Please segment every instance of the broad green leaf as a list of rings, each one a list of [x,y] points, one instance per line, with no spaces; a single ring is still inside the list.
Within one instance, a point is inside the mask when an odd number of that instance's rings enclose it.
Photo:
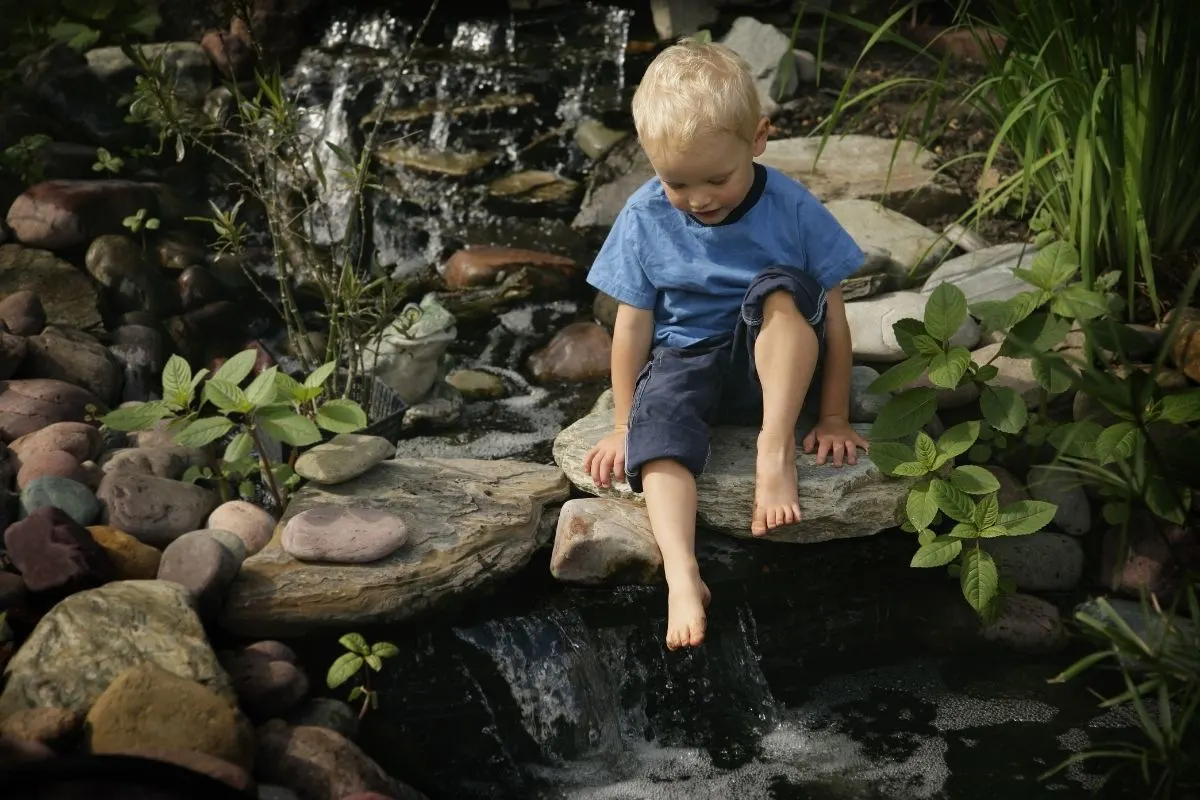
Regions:
[[[1052,291],[1073,278],[1079,270],[1080,263],[1079,256],[1074,247],[1065,241],[1058,240],[1039,250],[1034,257],[1029,271],[1038,279],[1036,284],[1041,288]]]
[[[383,666],[382,660],[379,656],[372,654],[365,656],[365,660],[368,666],[373,670],[377,672],[381,671]]]
[[[1072,384],[1071,374],[1072,370],[1067,361],[1063,357],[1053,353],[1048,353],[1037,356],[1031,360],[1032,374],[1041,386],[1051,395],[1056,395],[1065,392],[1071,388]]]
[[[348,651],[364,656],[370,654],[371,651],[365,638],[361,635],[357,633],[347,633],[339,638],[339,643]]]
[[[102,425],[114,430],[126,432],[139,431],[149,429],[161,420],[171,416],[171,412],[162,401],[150,401],[113,410],[98,418]]]
[[[1024,357],[1047,352],[1064,340],[1071,330],[1071,321],[1049,313],[1040,312],[1031,315],[1013,327],[1001,346],[999,353],[1001,356]]]
[[[993,474],[983,467],[972,465],[963,465],[955,468],[949,478],[951,485],[955,488],[967,494],[974,495],[986,495],[1000,490],[1000,484]]]
[[[983,383],[988,383],[993,380],[998,376],[999,372],[998,368],[992,364],[987,364],[979,366],[973,377],[976,382]]]
[[[326,677],[327,688],[333,689],[339,687],[359,672],[363,665],[363,657],[353,652],[348,652],[336,659],[330,667]]]
[[[1137,442],[1141,434],[1139,429],[1131,422],[1119,422],[1103,430],[1096,439],[1094,447],[1095,458],[1101,466],[1116,461],[1122,461],[1132,456]]]
[[[1051,308],[1055,313],[1065,317],[1072,317],[1082,320],[1091,320],[1104,316],[1109,313],[1108,303],[1104,295],[1098,292],[1087,289],[1081,284],[1075,284],[1055,293]]]
[[[304,379],[304,385],[309,388],[321,388],[333,373],[337,366],[336,362],[331,361],[324,364],[317,368],[309,375]]]
[[[223,460],[228,464],[236,463],[248,457],[252,450],[253,443],[252,438],[247,432],[243,431],[234,436],[228,444],[222,457]]]
[[[938,507],[927,482],[913,487],[910,491],[906,501],[906,516],[916,530],[927,529],[937,515]]]
[[[892,473],[894,476],[905,477],[920,477],[928,474],[929,468],[921,461],[900,462],[895,466]]]
[[[317,411],[317,423],[319,427],[334,433],[347,433],[359,430],[367,426],[367,418],[365,412],[357,403],[349,399],[339,398],[328,401],[320,406]]]
[[[937,456],[937,449],[936,445],[931,437],[923,431],[918,431],[914,444],[914,448],[917,460],[923,463],[927,470],[931,468]]]
[[[1181,525],[1185,523],[1191,503],[1191,491],[1182,483],[1170,481],[1158,473],[1153,473],[1147,477],[1142,493],[1144,501],[1151,512],[1165,520]]]
[[[924,323],[919,320],[911,318],[904,318],[893,323],[893,332],[901,348],[907,356],[911,357],[919,354],[915,341],[916,337],[927,333]]]
[[[980,421],[973,420],[952,426],[944,431],[938,440],[938,450],[940,455],[944,456],[948,460],[968,451],[975,443],[978,438],[980,430]]]
[[[1028,416],[1027,407],[1019,394],[1010,387],[988,385],[983,388],[980,399],[980,405],[983,415],[992,426],[1003,433],[1018,434],[1025,426]]]
[[[202,417],[189,423],[178,433],[174,437],[175,444],[181,447],[202,448],[221,438],[233,428],[233,422],[222,416]]]
[[[979,530],[973,522],[958,522],[952,529],[948,535],[952,538],[959,539],[969,539],[978,538],[979,534]]]
[[[921,377],[925,372],[930,363],[930,357],[918,354],[894,365],[874,380],[867,390],[868,393],[877,394],[884,394],[902,389]]]
[[[929,365],[929,379],[935,386],[945,389],[953,389],[957,387],[961,379],[966,372],[971,362],[970,352],[964,347],[956,347],[945,353],[939,353],[931,357]]]
[[[936,413],[937,391],[931,388],[923,387],[908,390],[890,398],[880,411],[872,427],[870,437],[873,441],[900,438],[910,435],[921,429]]]
[[[918,540],[919,546],[924,546],[929,544],[935,540],[937,535],[931,530],[926,528],[918,532]]]
[[[180,482],[193,484],[200,479],[209,477],[204,473],[208,471],[207,468],[196,465],[192,465],[186,469],[182,476],[179,478]]]
[[[397,646],[390,642],[382,641],[375,643],[372,647],[372,653],[381,658],[390,658],[399,655],[399,650]]]
[[[215,372],[212,379],[226,381],[239,386],[242,382],[251,372],[258,358],[258,351],[254,349],[247,349],[236,354],[225,361]]]
[[[277,401],[303,402],[304,398],[305,387],[290,376],[283,372],[276,372],[275,379],[278,394]]]
[[[1162,402],[1161,419],[1173,423],[1187,423],[1200,420],[1200,389],[1194,389],[1182,393],[1168,395],[1163,398]]]
[[[1056,428],[1049,434],[1048,439],[1049,443],[1062,454],[1079,458],[1094,458],[1095,442],[1105,428],[1093,420],[1085,420],[1080,422],[1067,423]]]
[[[1007,331],[1034,312],[1046,299],[1046,294],[1039,290],[1023,292],[1004,301],[981,301],[970,306],[971,314],[979,319],[986,329],[993,331]]]
[[[972,607],[979,613],[983,613],[998,592],[998,574],[995,563],[990,554],[977,547],[966,550],[963,557],[960,583],[964,596]]]
[[[310,420],[285,407],[271,406],[260,410],[256,415],[257,423],[263,431],[280,442],[297,447],[309,445],[320,441],[321,435],[316,425]]]
[[[929,335],[943,343],[948,343],[965,321],[967,314],[967,302],[962,290],[948,282],[937,286],[931,294],[926,305],[924,315],[924,323]]]
[[[938,341],[928,334],[921,334],[914,337],[913,342],[918,354],[932,357],[943,352],[942,346]]]
[[[360,685],[357,685],[352,688],[348,698],[349,702],[353,702],[363,696],[365,692],[364,687]]]
[[[939,536],[931,543],[920,547],[911,560],[910,566],[917,568],[930,568],[943,566],[954,560],[960,553],[962,549],[962,541],[948,536]]]
[[[999,506],[996,494],[992,493],[985,496],[977,503],[974,520],[974,524],[982,531],[999,523]]]
[[[931,483],[931,489],[934,497],[940,509],[949,517],[960,522],[974,522],[975,504],[969,495],[947,482],[940,479],[934,479]]]
[[[978,534],[979,538],[996,538],[1011,535],[1007,528],[999,524],[994,524],[986,528],[980,530]]]
[[[163,389],[162,396],[165,401],[173,402],[182,407],[190,406],[194,394],[191,383],[192,377],[191,370],[188,362],[177,354],[173,354],[165,364],[162,375]]]
[[[967,458],[976,463],[987,463],[991,457],[992,449],[991,445],[981,444],[971,447]]]
[[[205,400],[224,413],[243,412],[250,410],[250,404],[244,392],[235,384],[219,378],[213,377],[205,385],[203,394]]]
[[[208,368],[200,368],[192,377],[191,384],[193,392],[206,377],[209,373]]]
[[[1011,536],[1025,535],[1034,533],[1042,529],[1052,521],[1057,510],[1057,505],[1045,501],[1023,500],[1015,502],[1000,509],[999,517],[996,524],[1004,527]]]
[[[880,441],[871,443],[871,448],[869,456],[872,462],[886,475],[894,475],[895,468],[900,464],[915,461],[915,455],[912,448],[900,442]]]
[[[259,374],[246,388],[244,393],[248,403],[255,408],[266,406],[275,403],[278,391],[276,374],[279,368],[272,366]]]

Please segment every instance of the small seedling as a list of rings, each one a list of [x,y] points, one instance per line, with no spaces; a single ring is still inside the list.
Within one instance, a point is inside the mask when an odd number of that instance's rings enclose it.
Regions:
[[[371,671],[380,672],[383,667],[383,659],[393,657],[399,654],[399,650],[394,644],[380,641],[371,646],[359,633],[349,633],[339,638],[339,643],[348,651],[335,660],[328,672],[326,680],[328,687],[333,690],[344,684],[356,675],[361,675],[361,683],[350,691],[348,701],[352,703],[361,698],[362,702],[359,712],[359,719],[363,718],[369,708],[378,708],[378,690],[371,688]]]

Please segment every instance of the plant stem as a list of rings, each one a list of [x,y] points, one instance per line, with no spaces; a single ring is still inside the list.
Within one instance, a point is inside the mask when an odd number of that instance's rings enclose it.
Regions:
[[[285,501],[275,480],[270,462],[265,453],[261,438],[255,425],[247,426],[259,457],[260,470],[280,512],[284,509]]]

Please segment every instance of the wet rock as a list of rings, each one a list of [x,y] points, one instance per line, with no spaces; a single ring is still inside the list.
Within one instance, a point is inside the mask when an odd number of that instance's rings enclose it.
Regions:
[[[144,55],[152,63],[159,59],[172,76],[174,94],[186,103],[199,104],[212,86],[212,69],[208,54],[199,43],[182,41],[149,43],[140,45]],[[85,54],[90,71],[120,95],[132,92],[140,70],[119,46],[92,48]]]
[[[41,743],[58,752],[63,752],[74,746],[81,734],[84,716],[81,712],[69,709],[48,707],[23,709],[5,718],[0,721],[0,735]]]
[[[1063,532],[1076,536],[1084,536],[1091,530],[1092,522],[1090,502],[1084,489],[1081,476],[1059,468],[1039,465],[1031,468],[1026,479],[1032,499],[1053,503],[1058,507],[1052,523]]]
[[[360,476],[394,453],[394,445],[382,437],[358,434],[339,434],[328,442],[317,445],[306,451],[296,460],[295,471],[303,478],[327,485],[342,483]]]
[[[161,392],[161,383],[158,378],[161,374],[167,358],[165,344],[162,334],[154,328],[142,325],[125,324],[113,331],[109,350],[122,369],[122,387],[121,402],[144,402]]]
[[[790,98],[795,92],[799,82],[796,70],[780,70],[781,60],[792,51],[791,41],[787,35],[774,26],[763,23],[752,17],[743,16],[737,18],[721,42],[731,49],[748,62],[764,113],[771,115],[779,108],[778,100]]]
[[[151,662],[182,678],[197,681],[233,702],[234,696],[227,677],[210,648],[203,627],[188,602],[186,590],[176,584],[159,581],[123,581],[72,595],[47,612],[8,666],[9,681],[0,697],[0,720],[23,708],[56,707],[85,713],[116,676],[127,668]]]
[[[16,609],[24,605],[28,595],[28,591],[21,576],[5,571],[0,571],[0,612]]]
[[[236,352],[245,339],[248,319],[244,305],[230,301],[219,301],[164,320],[167,332],[175,351],[195,362],[206,362],[215,354]]]
[[[891,397],[890,393],[874,394],[867,391],[873,382],[879,377],[880,373],[871,367],[863,365],[854,365],[851,374],[850,399],[850,421],[856,423],[866,423],[873,422],[882,408]]]
[[[261,640],[248,645],[244,649],[245,651],[258,653],[266,656],[273,660],[279,660],[294,663],[297,659],[295,652],[284,643],[276,640]]]
[[[151,445],[131,448],[123,448],[107,451],[101,458],[99,462],[104,474],[139,474],[174,480],[178,480],[190,467],[207,465],[207,457],[203,450],[175,445],[163,446]]]
[[[164,186],[119,179],[67,180],[45,181],[29,188],[14,201],[7,214],[8,225],[21,243],[31,247],[59,250],[81,247],[96,237],[106,234],[119,234],[125,230],[123,220],[145,208],[148,217],[162,218],[177,205]]]
[[[254,731],[248,720],[229,699],[200,684],[177,675],[153,663],[144,663],[121,671],[97,699],[87,714],[87,746],[92,753],[121,752],[150,743],[157,747],[175,750],[191,750],[230,762],[249,772],[254,766]]]
[[[28,295],[23,294],[20,301],[10,301],[12,309],[0,308],[0,316],[14,333],[27,330],[34,336],[47,321],[86,330],[97,329],[101,326],[99,291],[87,275],[45,249],[37,249],[16,244],[2,244],[0,248],[0,295],[11,295],[26,292],[36,296],[40,301],[44,314],[40,319]]]
[[[85,260],[88,271],[98,283],[106,289],[106,295],[112,308],[120,312],[143,310],[159,315],[173,312],[178,309],[169,302],[155,265],[150,262],[140,245],[127,236],[116,234],[106,234],[93,240],[88,249]]]
[[[936,175],[936,155],[913,142],[900,142],[898,151],[895,140],[853,134],[831,137],[818,157],[820,137],[799,137],[770,140],[758,161],[800,181],[822,202],[845,200],[875,201],[916,221],[926,221],[964,208],[967,200],[954,184]],[[921,232],[922,237],[933,236],[932,232]]]
[[[377,155],[380,161],[390,166],[452,178],[462,178],[480,170],[493,162],[499,154],[495,151],[484,151],[470,150],[463,152],[455,152],[423,147],[418,145],[403,145],[387,146],[380,149]]]
[[[201,266],[193,265],[183,270],[179,275],[176,281],[180,305],[185,311],[197,309],[223,299],[225,294],[224,288],[211,273]]]
[[[882,474],[866,454],[858,453],[858,464],[837,468],[815,465],[815,454],[797,454],[799,492],[804,520],[799,524],[778,529],[765,538],[777,541],[806,543],[870,535],[894,526],[911,484],[908,480],[891,478]],[[707,468],[697,480],[699,496],[698,520],[705,528],[748,539],[753,506],[757,430],[751,428],[723,427],[716,429]],[[597,488],[582,467],[587,450],[612,430],[612,412],[599,400],[596,409],[564,430],[554,441],[553,457],[571,482],[584,493],[606,497],[639,498],[623,481],[608,489]],[[870,426],[859,424],[854,428],[865,437]]]
[[[629,131],[619,131],[608,128],[599,121],[590,117],[584,117],[574,131],[574,141],[585,154],[594,161],[602,159],[616,144],[629,137]]]
[[[944,237],[906,216],[891,210],[876,202],[868,200],[849,199],[827,202],[826,207],[860,247],[882,250],[890,254],[888,273],[901,275],[924,272],[933,268],[951,250],[951,245]]]
[[[579,183],[551,172],[540,170],[526,170],[497,179],[488,185],[489,205],[499,213],[508,213],[548,216],[555,212],[567,212],[580,189]]]
[[[19,372],[24,364],[29,350],[29,344],[26,338],[5,332],[0,331],[0,380],[6,380],[11,378]]]
[[[249,502],[234,499],[220,505],[208,516],[207,528],[228,531],[241,539],[245,545],[246,555],[251,556],[261,551],[270,541],[274,532],[276,521],[267,511]]]
[[[993,556],[1000,574],[1013,580],[1020,590],[1035,592],[1065,591],[1074,589],[1083,577],[1084,551],[1076,538],[1064,534],[1046,531],[1040,531],[1026,536],[992,538],[981,541],[983,548]]]
[[[471,400],[496,399],[506,397],[508,392],[503,380],[500,376],[487,372],[477,370],[461,369],[448,374],[446,381],[457,390],[466,398]]]
[[[198,530],[216,505],[216,496],[209,490],[187,483],[135,473],[108,473],[96,493],[104,507],[103,522],[134,536],[144,543],[164,547],[185,533]]]
[[[359,730],[359,719],[356,711],[343,701],[324,697],[315,697],[309,699],[286,716],[286,720],[290,726],[315,726],[332,730],[352,741],[357,738]]]
[[[457,426],[463,417],[465,409],[465,401],[461,393],[450,384],[443,381],[434,384],[432,393],[420,402],[407,408],[401,422],[401,432],[408,433],[419,430],[430,430],[449,429]]]
[[[542,252],[501,246],[482,246],[465,248],[454,253],[444,265],[442,273],[447,286],[452,289],[463,289],[475,286],[501,283],[506,275],[519,269],[526,268],[545,275],[544,279],[561,285],[578,272],[576,264],[571,258]]]
[[[347,508],[331,505],[310,508],[290,518],[282,531],[282,544],[285,551],[295,558],[307,561],[329,561],[337,563],[367,563],[385,558],[403,545],[407,537],[406,526],[403,519],[387,512],[370,508]]]
[[[997,620],[983,629],[982,636],[987,641],[996,642],[1011,651],[1024,654],[1046,654],[1060,651],[1066,647],[1070,637],[1057,608],[1043,599],[1025,594],[1014,594],[1005,598],[1003,611]]]
[[[126,445],[137,448],[170,448],[177,447],[174,442],[174,434],[170,426],[171,419],[164,419],[147,429],[140,431],[130,432],[127,436]],[[123,449],[121,446],[108,449]]]
[[[179,536],[164,549],[157,576],[158,580],[178,583],[187,589],[194,605],[203,620],[214,619],[220,611],[226,589],[236,573],[240,564],[232,552],[205,531],[194,531]]]
[[[0,321],[9,333],[20,336],[29,336],[39,334],[46,324],[47,315],[40,299],[35,292],[28,290],[19,290],[5,296],[0,302]],[[2,251],[8,255],[19,251]]]
[[[992,474],[1000,484],[1000,488],[997,493],[997,499],[1001,509],[1016,502],[1031,499],[1024,483],[1009,471],[1001,467],[993,465],[984,465],[983,468]]]
[[[158,549],[142,543],[132,536],[109,525],[91,526],[87,529],[95,542],[107,552],[115,570],[114,580],[153,580],[157,576],[162,555]]]
[[[915,292],[897,292],[846,303],[846,314],[851,333],[854,356],[866,360],[886,362],[900,361],[906,358],[893,329],[895,323],[904,318],[923,319],[928,296]],[[952,346],[974,347],[979,340],[980,330],[979,325],[969,314],[951,340]]]
[[[10,525],[4,533],[4,541],[9,557],[31,592],[46,592],[64,596],[82,590],[99,586],[112,580],[115,575],[115,569],[106,551],[94,542],[88,531],[59,508],[44,507],[32,511],[27,517]]]
[[[662,565],[662,558],[653,536],[644,506],[627,501],[608,498],[569,499],[561,508],[551,559],[551,575],[560,580],[588,585],[645,584],[657,582]]]
[[[207,31],[200,42],[200,46],[205,50],[212,64],[224,77],[242,79],[250,76],[255,60],[255,51],[246,39],[231,32],[219,31]]]
[[[226,653],[221,656],[221,663],[229,675],[242,707],[255,720],[265,720],[285,715],[297,706],[308,695],[309,683],[304,672],[288,660],[276,659],[259,651],[244,649],[237,652]]]
[[[350,509],[367,507],[393,514],[405,520],[410,540],[388,559],[362,566],[299,562],[287,553],[279,540],[272,541],[260,554],[247,559],[229,591],[221,625],[240,636],[286,636],[320,627],[352,625],[369,620],[379,623],[406,620],[436,609],[447,602],[477,592],[524,567],[537,547],[538,520],[544,504],[567,499],[567,484],[558,468],[510,461],[399,459],[385,462],[355,480],[327,490],[311,483],[294,494],[282,523],[311,508],[332,505]]]
[[[1098,579],[1111,590],[1138,600],[1144,591],[1154,595],[1166,606],[1172,602],[1186,575],[1190,564],[1200,563],[1200,544],[1193,530],[1181,526],[1160,524],[1149,514],[1136,512],[1130,523],[1127,537],[1123,543],[1120,528],[1111,528],[1105,532],[1102,545]]]
[[[1190,308],[1173,309],[1164,320],[1164,326],[1172,325],[1175,316],[1182,314],[1183,318],[1175,332],[1174,338],[1169,345],[1172,363],[1192,381],[1200,383],[1200,309]]]
[[[547,345],[530,356],[527,366],[536,379],[542,382],[555,381],[584,381],[605,378],[610,374],[612,338],[604,327],[592,322],[580,322],[569,325],[557,334]]]
[[[175,230],[158,234],[152,248],[157,262],[164,269],[181,271],[192,265],[205,263],[207,255],[203,242],[191,233],[183,230]]]
[[[88,390],[109,407],[120,399],[122,372],[119,362],[109,351],[92,336],[76,329],[50,324],[40,335],[29,337],[28,354],[20,372],[22,378],[59,380]]]
[[[921,290],[923,294],[931,294],[936,287],[945,283],[953,284],[963,291],[969,305],[982,301],[1002,301],[1034,288],[1013,274],[1014,268],[1030,269],[1036,250],[1031,244],[1014,243],[985,248],[946,261],[934,269],[925,281]]]
[[[43,476],[29,483],[22,491],[20,497],[21,514],[25,517],[42,508],[58,508],[82,527],[93,523],[100,512],[100,505],[91,490],[81,482],[67,478],[55,476]]]
[[[222,782],[236,790],[254,795],[256,787],[254,782],[247,770],[226,760],[190,749],[175,749],[144,745],[117,750],[106,751],[113,755],[123,755],[151,759],[177,765],[193,772],[208,776]]]
[[[45,452],[61,451],[66,452],[80,462],[94,460],[102,453],[103,443],[101,432],[96,426],[83,422],[67,421],[50,424],[20,437],[10,443],[9,448],[23,462]]]
[[[339,734],[326,728],[309,726],[292,727],[280,720],[272,720],[258,728],[258,744],[256,756],[259,779],[292,789],[301,800],[327,800],[331,798],[342,798],[361,792],[376,792],[400,800],[417,800],[421,795],[395,781],[353,743]]]
[[[17,488],[22,491],[32,482],[42,477],[52,476],[66,478],[86,485],[87,481],[83,468],[75,457],[63,450],[51,450],[37,453],[22,460],[20,469],[16,477]]]
[[[119,104],[119,96],[90,71],[85,58],[64,42],[58,42],[22,60],[17,71],[25,88],[41,110],[51,115],[82,138],[104,144],[113,144],[127,138],[130,132]]]

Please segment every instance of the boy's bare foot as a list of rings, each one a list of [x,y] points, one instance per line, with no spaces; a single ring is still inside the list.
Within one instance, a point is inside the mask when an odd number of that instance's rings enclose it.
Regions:
[[[711,593],[697,571],[668,582],[669,587],[666,643],[667,649],[674,650],[684,647],[695,647],[703,642],[706,630],[706,609],[711,599]]]
[[[761,536],[777,527],[798,522],[801,518],[798,497],[796,466],[796,452],[794,435],[789,437],[774,437],[760,432],[757,451],[755,499],[751,528],[752,535]]]

